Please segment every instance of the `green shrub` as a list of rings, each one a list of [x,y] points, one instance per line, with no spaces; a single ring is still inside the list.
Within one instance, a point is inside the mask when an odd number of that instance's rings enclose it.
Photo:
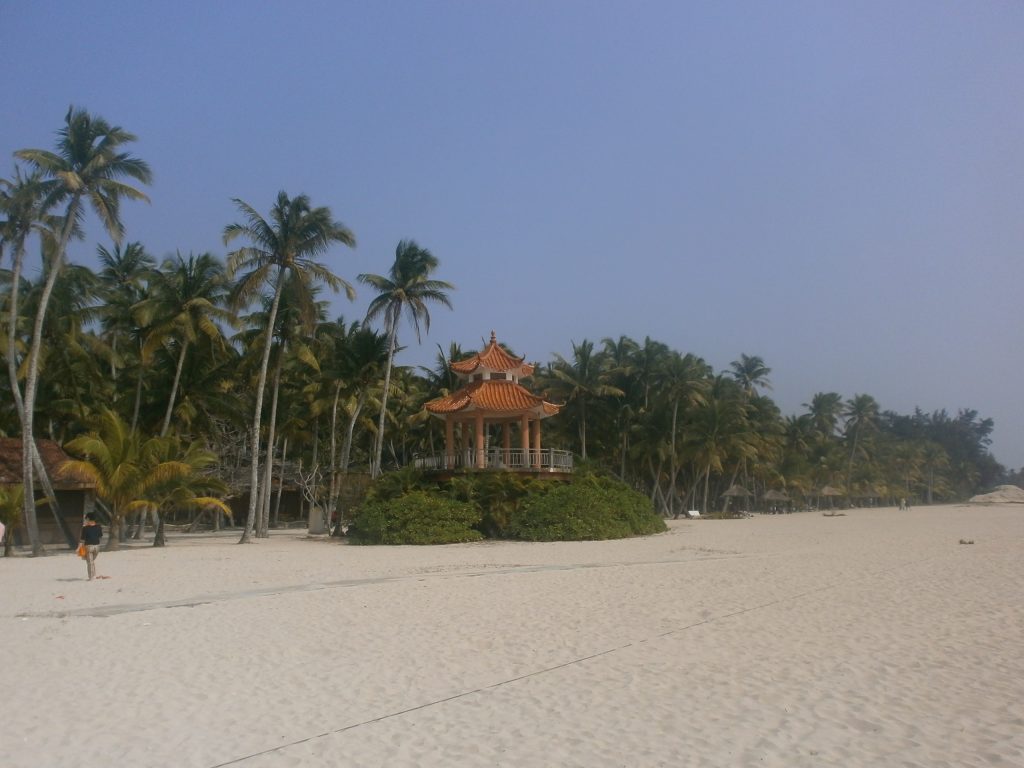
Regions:
[[[649,500],[643,495],[617,482],[596,476],[591,476],[582,481],[569,484],[550,484],[545,492],[535,492],[527,496],[511,515],[505,532],[508,537],[531,541],[584,540],[621,538],[655,533],[667,530],[664,521],[655,513]]]
[[[421,470],[410,466],[398,470],[385,473],[371,482],[366,491],[365,501],[393,500],[413,491],[422,490],[429,490],[437,487],[437,483]]]
[[[480,531],[489,538],[503,538],[511,516],[523,499],[544,484],[519,474],[511,472],[458,474],[449,481],[446,489],[451,497],[475,505],[481,513]]]
[[[475,505],[446,497],[436,492],[415,490],[395,498],[376,498],[365,501],[356,512],[348,533],[351,542],[358,544],[442,544],[475,541],[482,538],[482,534],[473,528],[481,523],[481,514]]]

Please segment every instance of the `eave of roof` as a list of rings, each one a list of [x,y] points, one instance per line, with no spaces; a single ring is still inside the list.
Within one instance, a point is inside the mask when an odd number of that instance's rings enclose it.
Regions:
[[[538,396],[532,394],[516,382],[508,380],[486,380],[474,382],[445,397],[438,398],[425,404],[427,411],[437,416],[466,411],[470,412],[481,411],[486,413],[507,415],[521,413],[534,412],[543,417],[553,415],[560,411],[561,406],[550,403]]]

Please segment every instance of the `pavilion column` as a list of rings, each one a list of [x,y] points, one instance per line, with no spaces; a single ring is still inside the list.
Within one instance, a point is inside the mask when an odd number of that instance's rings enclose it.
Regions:
[[[530,444],[529,441],[530,431],[528,414],[523,414],[521,418],[520,428],[521,438],[522,460],[521,468],[525,469],[530,466],[529,453]]]
[[[467,421],[463,421],[460,426],[461,438],[460,450],[463,457],[462,461],[465,468],[473,467],[470,438],[470,423]]]
[[[475,420],[475,429],[476,441],[475,445],[476,451],[476,465],[478,469],[482,469],[486,468],[485,438],[484,433],[484,423],[483,414],[477,413]]]
[[[453,419],[450,415],[446,415],[445,420],[445,457],[444,466],[448,469],[453,469],[455,465],[454,423]]]
[[[538,418],[535,423],[533,438],[534,460],[534,466],[540,468],[542,464],[541,457],[541,420]]]
[[[502,424],[503,438],[503,462],[506,468],[510,465],[511,430],[512,422],[507,421]]]

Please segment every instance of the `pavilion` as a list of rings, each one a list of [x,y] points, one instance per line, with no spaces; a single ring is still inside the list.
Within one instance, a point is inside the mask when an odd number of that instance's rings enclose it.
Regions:
[[[532,472],[568,473],[572,471],[572,454],[567,451],[541,448],[541,421],[558,413],[561,407],[529,392],[519,381],[533,374],[535,367],[501,348],[492,330],[490,341],[484,350],[467,359],[450,363],[450,367],[463,385],[457,391],[424,404],[428,414],[445,421],[445,450],[443,455],[420,459],[416,464],[422,468],[441,471],[460,469],[502,469]],[[490,437],[500,430],[500,446]]]

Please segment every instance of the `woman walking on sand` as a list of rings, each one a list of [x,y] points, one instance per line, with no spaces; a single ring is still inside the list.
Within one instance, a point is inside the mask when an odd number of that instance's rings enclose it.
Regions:
[[[87,564],[88,576],[89,580],[93,580],[96,575],[95,560],[98,555],[100,542],[102,535],[102,528],[96,520],[96,515],[90,512],[86,514],[85,519],[80,538],[80,543],[84,545],[86,550],[85,559]]]

